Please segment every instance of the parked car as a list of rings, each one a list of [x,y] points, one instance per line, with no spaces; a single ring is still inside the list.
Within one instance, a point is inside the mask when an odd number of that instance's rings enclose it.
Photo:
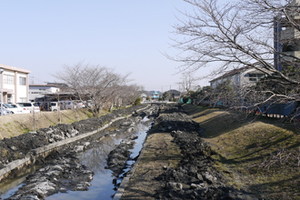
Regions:
[[[89,107],[89,108],[93,107],[93,103],[92,100],[88,100],[86,103],[87,107]]]
[[[73,101],[72,101],[75,108],[84,108],[85,106],[83,102],[79,100],[75,100]]]
[[[36,112],[40,112],[40,108],[37,103],[27,102],[29,103],[25,103],[21,102],[23,103],[18,103],[18,106],[19,104],[22,108],[23,109],[23,113],[32,113],[33,111]]]
[[[2,106],[3,104],[3,108],[4,108],[11,111],[13,115],[14,114],[22,114],[23,112],[22,113],[22,109],[19,105],[19,107],[14,104],[3,103]]]
[[[50,110],[52,111],[56,111],[60,110],[59,102],[51,102],[50,105]]]
[[[60,101],[62,111],[63,110],[70,109],[74,109],[74,105],[72,101]]]
[[[14,114],[9,110],[4,108],[4,107],[2,108],[3,114],[1,115],[7,115]],[[0,116],[1,114],[1,106],[0,108]]]
[[[23,113],[23,110],[21,106],[15,103],[9,103],[10,106],[14,108],[18,108],[16,109],[20,110],[21,113]]]

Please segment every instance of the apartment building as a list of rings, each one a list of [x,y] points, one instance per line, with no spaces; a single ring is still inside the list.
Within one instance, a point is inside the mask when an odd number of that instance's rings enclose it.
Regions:
[[[10,103],[24,102],[28,102],[29,100],[29,75],[31,71],[28,70],[15,67],[2,64],[0,64],[0,72],[1,70],[0,79],[0,88],[3,94],[3,102]]]
[[[210,81],[210,86],[214,89],[216,89],[219,84],[222,84],[227,81],[230,81],[233,86],[237,89],[242,87],[245,86],[249,86],[253,85],[258,82],[261,78],[265,76],[265,73],[262,72],[253,67],[249,66],[245,66],[238,69],[235,69],[228,72]],[[259,67],[259,64],[257,64],[257,67]]]

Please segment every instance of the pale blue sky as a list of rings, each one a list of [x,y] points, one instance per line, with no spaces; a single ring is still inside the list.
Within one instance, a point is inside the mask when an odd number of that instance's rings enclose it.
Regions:
[[[177,52],[169,46],[170,41],[169,37],[175,37],[171,34],[173,30],[172,26],[177,22],[176,16],[180,16],[176,9],[182,10],[190,9],[188,4],[181,0],[53,0],[49,1],[39,0],[0,0],[1,25],[0,38],[0,63],[20,68],[31,70],[30,76],[34,78],[34,84],[40,84],[55,81],[52,75],[60,71],[63,65],[73,65],[81,61],[94,65],[99,65],[109,67],[122,74],[131,73],[130,78],[135,83],[142,85],[148,90],[165,90],[179,88],[180,75],[173,75],[177,72],[176,68],[180,64],[167,59],[161,52],[165,52],[172,55]],[[208,85],[207,81],[201,81],[200,86]]]

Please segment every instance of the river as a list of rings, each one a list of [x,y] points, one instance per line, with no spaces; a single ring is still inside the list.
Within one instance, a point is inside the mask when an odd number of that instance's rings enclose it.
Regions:
[[[143,147],[143,143],[145,139],[151,122],[146,118],[138,123],[134,131],[130,133],[124,132],[112,132],[108,137],[104,137],[98,138],[99,141],[97,146],[87,151],[81,153],[77,156],[80,162],[80,164],[84,164],[90,170],[94,172],[93,180],[90,182],[91,186],[89,187],[88,191],[68,191],[65,193],[60,192],[45,198],[48,200],[73,200],[112,199],[117,189],[123,178],[130,169],[135,160],[134,158],[138,156],[140,151]],[[110,151],[114,149],[121,141],[130,134],[138,136],[135,142],[134,148],[130,150],[131,154],[130,158],[127,162],[127,166],[119,177],[114,177],[111,170],[106,169],[107,157]],[[10,197],[20,187],[21,187],[27,175],[34,172],[34,167],[29,172],[12,180],[9,180],[4,183],[1,183],[0,188],[0,199],[5,199]]]

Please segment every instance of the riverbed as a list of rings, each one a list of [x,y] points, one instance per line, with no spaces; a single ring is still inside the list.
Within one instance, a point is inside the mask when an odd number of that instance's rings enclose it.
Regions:
[[[126,172],[128,172],[135,161],[135,158],[138,156],[141,149],[151,122],[146,117],[145,119],[137,123],[132,132],[119,129],[108,131],[104,137],[94,137],[96,141],[94,141],[96,145],[93,146],[93,148],[77,154],[77,157],[79,161],[79,164],[86,166],[87,169],[93,172],[93,177],[89,187],[87,191],[69,191],[71,190],[60,191],[53,195],[46,197],[47,200],[57,200],[61,199],[66,200],[73,199],[71,200],[94,199],[111,199],[115,193],[124,176],[126,176]],[[134,148],[130,150],[131,154],[126,166],[123,170],[123,172],[115,177],[111,170],[107,169],[107,157],[110,151],[112,151],[122,140],[130,135],[134,135],[138,137],[136,138]],[[27,174],[23,175],[23,176],[15,178],[13,182],[16,183],[9,186],[6,183],[6,187],[12,187],[5,190],[1,191],[4,194],[1,194],[0,199],[9,199],[24,183]],[[34,170],[31,169],[32,174]]]

